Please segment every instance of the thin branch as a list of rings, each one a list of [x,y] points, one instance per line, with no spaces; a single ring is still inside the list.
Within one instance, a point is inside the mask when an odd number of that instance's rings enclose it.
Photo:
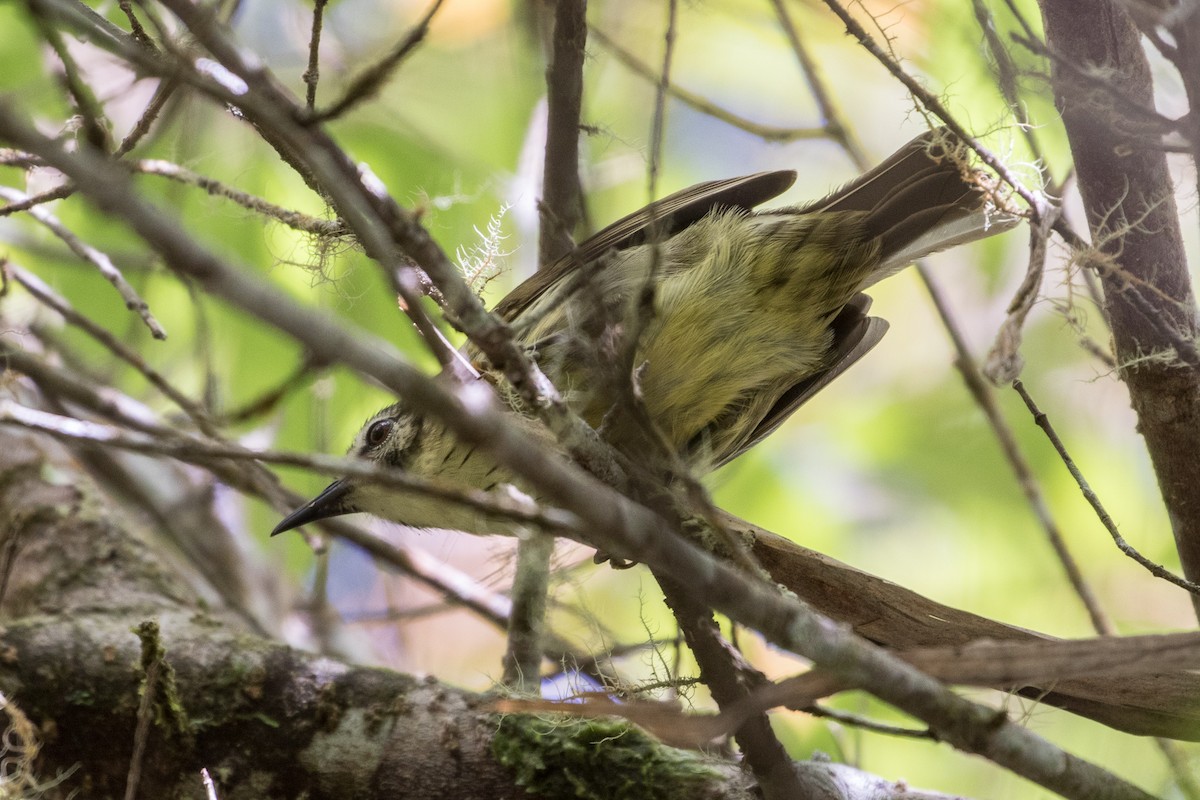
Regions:
[[[1200,597],[1200,585],[1174,574],[1143,556],[1122,537],[1115,523],[1070,456],[1046,415],[1036,404],[1020,380],[1014,380],[1012,385],[1024,401],[1032,416],[1036,425],[1041,428],[1057,452],[1099,520],[1108,532],[1120,551],[1142,566],[1152,574]]]
[[[961,331],[940,291],[923,265],[918,265],[921,277],[956,351],[955,364],[967,388],[986,419],[1013,473],[1030,509],[1039,523],[1072,587],[1087,611],[1093,627],[1098,633],[1109,635],[1116,633],[1115,626],[1102,608],[1094,591],[1085,578],[1076,560],[1070,551],[1059,527],[1053,516],[1032,468],[1019,447],[1012,429],[1000,410],[992,386],[987,383],[971,355]]]
[[[995,341],[986,358],[983,372],[995,385],[1013,381],[1020,373],[1023,367],[1023,360],[1020,351],[1024,322],[1038,298],[1044,274],[1049,233],[1058,209],[1047,208],[1049,216],[1044,216],[1032,228],[1028,265],[1023,279],[1008,306],[1006,316],[996,336]]]
[[[153,159],[134,162],[131,167],[134,172],[159,176],[201,189],[213,196],[223,198],[249,210],[275,220],[293,229],[323,237],[343,236],[347,233],[345,225],[339,220],[325,220],[285,208],[168,161]]]
[[[222,411],[216,421],[221,426],[237,425],[248,422],[271,412],[294,390],[309,382],[313,377],[313,373],[324,369],[327,365],[318,363],[312,356],[306,355],[290,374],[281,379],[277,385],[264,391],[256,397],[247,401],[237,408]]]
[[[555,546],[554,536],[531,530],[518,543],[515,577],[511,589],[512,605],[507,631],[506,648],[503,660],[503,684],[521,692],[538,694],[540,686],[540,667],[543,654],[542,638],[544,633],[547,599],[549,590],[550,562]]]
[[[22,169],[31,169],[44,166],[44,163],[34,155],[10,148],[0,148],[0,165],[14,167]]]
[[[55,216],[41,206],[33,206],[28,209],[28,214],[44,225],[81,259],[95,268],[115,287],[128,309],[136,312],[146,325],[155,339],[164,340],[167,334],[150,311],[147,303],[141,298],[106,254],[84,242]],[[15,202],[23,202],[29,199],[27,195],[12,188],[0,186],[0,197]]]
[[[702,681],[709,689],[722,712],[738,707],[750,697],[753,690],[766,682],[765,676],[749,664],[724,641],[708,607],[703,601],[690,595],[670,576],[655,570],[653,574],[663,591],[665,601],[675,617],[700,669]],[[787,752],[775,734],[765,713],[760,711],[739,715],[737,725],[731,725],[728,732],[734,735],[766,800],[784,800],[803,796]]]
[[[825,128],[786,128],[764,125],[713,104],[710,100],[672,83],[667,90],[672,97],[697,111],[771,142],[786,142],[822,138],[828,134]],[[590,26],[591,35],[621,63],[633,72],[649,81],[657,83],[659,79],[652,68],[640,60],[597,27]]]
[[[586,0],[561,0],[555,4],[555,19],[550,60],[547,70],[547,135],[545,149],[539,244],[539,264],[544,267],[569,253],[574,247],[572,234],[578,224],[582,209],[582,191],[579,173],[579,147],[583,84],[583,68],[587,41]]]
[[[210,195],[223,198],[251,211],[268,217],[296,230],[324,237],[345,235],[347,231],[344,224],[336,220],[327,220],[314,217],[280,206],[168,161],[154,159],[134,162],[129,166],[133,172],[159,176],[202,189]],[[0,208],[0,217],[29,210],[36,206],[71,196],[76,190],[71,184],[67,183],[54,188],[7,204]]]
[[[127,134],[115,151],[113,156],[120,158],[129,153],[148,135],[169,101],[173,98],[178,84],[173,80],[168,79],[160,82],[150,102],[137,121]]]
[[[1018,78],[1018,69],[998,32],[996,17],[982,0],[972,0],[972,8],[980,30],[986,42],[994,63],[997,85],[1031,152],[1039,169],[1044,175],[1047,168],[1046,160],[1034,134],[1034,126],[1029,119],[1026,107],[1021,99]]]
[[[36,5],[31,7],[32,14],[41,34],[54,52],[63,68],[62,80],[81,121],[86,141],[101,152],[109,152],[111,148],[111,124],[105,114],[103,106],[83,77],[79,66],[68,49],[61,35],[37,9]]]
[[[951,114],[939,98],[927,89],[914,77],[906,72],[897,61],[878,44],[862,26],[837,0],[823,0],[826,4],[845,25],[848,32],[898,80],[922,106],[939,118],[956,136],[971,147],[985,164],[1004,180],[1028,205],[1035,223],[1046,214],[1048,202],[1042,193],[1029,189],[1005,163],[971,136]]]
[[[827,719],[847,726],[885,735],[904,738],[920,739],[936,741],[936,737],[928,728],[922,729],[907,728],[874,721],[863,717],[826,706],[815,704],[803,710],[807,713],[815,717]]]
[[[770,0],[778,21],[796,57],[811,94],[817,105],[821,116],[824,133],[839,143],[860,170],[865,170],[868,166],[865,154],[854,139],[832,100],[832,96],[818,73],[816,61],[812,57],[782,0]]]
[[[307,69],[302,75],[302,79],[306,87],[306,107],[310,114],[315,113],[316,97],[320,74],[320,59],[319,55],[324,13],[328,0],[315,0],[311,26],[311,31],[308,51],[309,55]]]
[[[141,24],[132,6],[131,0],[119,0],[118,6],[125,15],[130,24],[131,35],[133,39],[148,50],[152,52],[156,49],[152,40]]]
[[[28,195],[22,200],[7,203],[0,208],[0,217],[10,216],[17,213],[27,211],[37,206],[68,197],[74,193],[74,187],[69,183],[65,183],[34,195]]]
[[[955,365],[993,432],[1035,517],[1041,525],[1075,592],[1083,604],[1097,632],[1104,634],[1115,633],[1114,626],[1101,607],[1097,598],[1068,549],[1029,464],[1022,454],[1011,429],[998,408],[993,390],[983,379],[968,348],[961,330],[932,275],[924,264],[917,264],[918,274],[934,305],[956,351]],[[777,13],[799,58],[802,69],[824,113],[831,115],[827,121],[832,135],[836,138],[860,170],[867,168],[865,157],[850,137],[849,130],[828,98],[828,93],[786,12],[781,0],[771,0],[777,6]],[[1061,215],[1053,214],[1050,219],[1059,220]]]
[[[352,81],[340,98],[334,101],[330,106],[311,115],[310,119],[316,122],[323,122],[337,118],[348,112],[352,107],[373,97],[391,77],[392,73],[400,64],[424,39],[434,16],[445,0],[433,0],[431,7],[395,48],[376,64],[369,67]],[[315,74],[309,86],[309,93],[315,98]],[[315,47],[310,53],[310,60],[315,57]]]
[[[172,94],[175,84],[169,80],[160,85],[151,101],[137,122],[114,152],[114,157],[119,158],[130,152],[149,131],[153,123]],[[21,201],[9,203],[0,208],[0,217],[7,216],[30,209],[34,206],[69,197],[75,192],[75,187],[67,182]],[[28,167],[34,165],[14,163],[11,165]],[[122,3],[123,8],[128,3]]]
[[[173,402],[207,434],[214,435],[216,430],[205,409],[171,384],[160,372],[148,365],[140,355],[117,338],[105,328],[78,311],[64,298],[55,292],[39,278],[12,262],[6,262],[1,269],[36,299],[58,314],[69,324],[82,330],[119,359],[132,367],[165,396]]]
[[[136,800],[138,792],[149,734],[154,718],[153,708],[158,700],[157,695],[159,674],[163,665],[161,659],[151,657],[145,665],[139,693],[140,697],[132,751],[124,795],[125,800]],[[147,643],[143,641],[143,649],[147,648]]]
[[[255,451],[231,443],[205,440],[159,427],[152,436],[125,431],[108,425],[46,413],[19,405],[10,400],[0,398],[0,423],[13,424],[42,432],[63,440],[88,442],[146,454],[168,456],[185,462],[208,465],[215,459],[251,460],[257,462],[300,467],[331,476],[346,477],[387,487],[419,493],[503,519],[518,522],[561,534],[573,530],[579,524],[572,515],[550,508],[537,508],[526,502],[518,503],[506,498],[504,494],[462,489],[456,486],[418,478],[404,471],[361,460],[269,450]]]
[[[648,194],[651,199],[656,198],[658,175],[661,163],[666,120],[666,101],[668,90],[672,83],[671,74],[676,38],[677,12],[677,0],[668,0],[668,17],[667,26],[664,32],[664,46],[661,69],[658,76],[652,120],[648,169]],[[653,268],[650,277],[655,277]]]

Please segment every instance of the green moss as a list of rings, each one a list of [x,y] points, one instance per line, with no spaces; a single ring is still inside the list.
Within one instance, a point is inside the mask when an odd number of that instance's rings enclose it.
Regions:
[[[583,720],[563,717],[553,718],[522,715],[502,716],[492,743],[492,753],[502,765],[514,772],[517,785],[534,795],[556,798],[582,798],[586,800],[650,800],[691,797],[697,784],[717,779],[720,775],[698,755],[664,746],[627,722],[609,719]]]
[[[154,697],[158,723],[168,725],[185,737],[191,737],[190,724],[180,696],[174,669],[167,659],[158,623],[152,620],[145,620],[131,630],[140,638],[142,647],[140,668],[142,679],[139,697],[152,687],[155,693]]]
[[[331,734],[338,728],[345,710],[345,699],[341,696],[340,685],[336,682],[332,682],[320,687],[313,716],[317,729]]]

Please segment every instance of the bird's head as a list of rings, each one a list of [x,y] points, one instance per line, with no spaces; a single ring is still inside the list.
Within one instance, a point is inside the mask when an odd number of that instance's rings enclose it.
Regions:
[[[414,459],[424,429],[423,420],[400,402],[377,412],[362,426],[349,450],[349,454],[374,463],[402,469],[409,467]],[[349,478],[342,478],[333,482],[312,500],[283,519],[271,533],[275,535],[321,519],[357,512],[365,512],[385,517],[396,518],[390,511],[389,499],[393,496],[385,488],[376,484],[357,482]]]

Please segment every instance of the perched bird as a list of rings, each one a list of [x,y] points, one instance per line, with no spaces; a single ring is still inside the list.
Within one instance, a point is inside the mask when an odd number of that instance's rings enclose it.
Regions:
[[[637,431],[612,421],[616,395],[634,379],[643,406],[665,441],[694,472],[703,473],[727,463],[766,437],[801,405],[869,351],[886,332],[886,322],[866,315],[871,300],[861,291],[925,255],[1010,229],[1019,218],[998,208],[985,190],[983,174],[969,168],[964,147],[948,130],[937,129],[915,138],[878,166],[827,197],[806,205],[755,212],[752,208],[786,190],[796,179],[795,171],[776,171],[694,185],[617,221],[514,289],[496,308],[577,412],[620,447]],[[400,401],[369,418],[349,452],[427,478],[442,478],[484,490],[516,480],[482,453],[458,441],[435,420],[422,417]],[[511,533],[502,521],[423,495],[342,478],[278,524],[275,534],[327,517],[361,511],[412,526],[462,529],[474,533]],[[613,367],[634,334],[633,379]],[[653,280],[653,312],[638,304],[648,280]]]

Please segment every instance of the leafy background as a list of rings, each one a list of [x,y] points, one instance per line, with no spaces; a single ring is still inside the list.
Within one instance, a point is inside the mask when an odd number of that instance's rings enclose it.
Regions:
[[[893,325],[883,344],[757,449],[709,480],[718,505],[808,546],[950,605],[1057,636],[1085,636],[1092,630],[982,416],[953,367],[953,349],[914,270],[873,289],[874,310]],[[480,231],[499,218],[502,271],[485,289],[495,301],[536,267],[535,199],[540,189],[543,63],[525,5],[494,0],[451,0],[435,19],[429,36],[375,100],[332,125],[333,134],[402,201],[423,209],[425,224],[447,251],[488,246]],[[11,259],[29,265],[84,312],[119,332],[175,384],[233,410],[273,389],[298,367],[304,355],[258,323],[197,294],[155,262],[126,230],[77,200],[53,209],[88,241],[114,256],[171,335],[154,342],[105,282],[41,230],[0,218],[0,240]],[[300,536],[266,537],[277,519],[270,509],[229,493],[224,516],[253,543],[249,557],[287,570],[289,619],[330,612],[341,621],[336,646],[356,658],[484,689],[498,677],[502,634],[334,542],[328,556],[315,555]],[[1078,325],[1102,345],[1108,341],[1098,311],[1062,262],[1053,262],[1026,330],[1024,379],[1129,540],[1158,563],[1177,568],[1173,544],[1125,391],[1111,370],[1079,347]],[[352,247],[327,247],[192,188],[142,176],[146,189],[225,257],[259,270],[295,296],[398,343],[419,363],[434,369],[377,270]],[[802,128],[820,125],[818,109],[768,3],[715,0],[681,6],[673,81],[760,124]],[[866,3],[894,48],[965,122],[1032,178],[1036,173],[993,82],[977,21],[967,3],[914,0],[905,4]],[[1002,387],[998,396],[1073,553],[1123,633],[1169,630],[1195,624],[1187,598],[1119,555],[1013,391]],[[594,567],[581,548],[561,545],[554,627],[597,649],[654,638],[660,646],[621,659],[630,680],[658,680],[693,668],[670,647],[675,627],[647,573]],[[654,89],[593,40],[586,68],[584,174],[594,228],[645,203]],[[775,145],[672,100],[669,106],[659,194],[702,180],[776,168],[797,168],[801,178],[782,203],[817,197],[856,172],[833,142],[814,138]],[[888,777],[980,798],[1036,798],[1048,793],[947,747],[862,732],[790,712],[773,717],[795,755],[824,751]],[[291,208],[321,216],[325,207],[247,128],[223,110],[193,98],[176,106],[143,157],[168,159]],[[926,126],[906,94],[819,6],[789,6],[841,113],[872,158],[881,158]],[[247,443],[305,452],[341,452],[366,417],[393,398],[336,369],[292,391],[272,413],[239,431]],[[1019,231],[929,260],[977,359],[986,353],[1023,272],[1028,234]],[[426,5],[402,0],[341,0],[330,7],[323,46],[321,97],[326,98],[402,36]],[[995,703],[1021,707],[1028,726],[1152,791],[1169,783],[1164,760],[1151,741],[1115,733],[1038,704],[992,694]],[[300,94],[311,9],[294,1],[246,0],[235,16],[238,35]],[[49,121],[66,117],[53,69],[17,7],[0,7],[0,87]],[[651,66],[661,64],[666,4],[612,0],[592,3],[591,22]],[[439,532],[411,532],[409,540],[500,591],[508,587],[512,541]],[[1026,69],[1023,94],[1055,179],[1067,175],[1066,145],[1037,59],[1014,45],[1011,53]],[[80,357],[79,369],[106,378],[154,407],[168,408],[137,376],[73,329],[56,330]],[[129,124],[153,86],[116,70],[104,96],[120,126]],[[738,643],[774,677],[801,666],[743,632]],[[852,694],[834,705],[902,725],[896,712]],[[3,302],[53,330],[54,321],[15,291]],[[325,484],[321,477],[283,468],[286,483],[313,494]],[[1183,108],[1168,86],[1156,100],[1163,109]],[[1012,15],[996,4],[996,26],[1014,29]],[[1194,218],[1196,197],[1180,196],[1180,206]],[[1022,1],[1021,13],[1036,22],[1036,6]]]

